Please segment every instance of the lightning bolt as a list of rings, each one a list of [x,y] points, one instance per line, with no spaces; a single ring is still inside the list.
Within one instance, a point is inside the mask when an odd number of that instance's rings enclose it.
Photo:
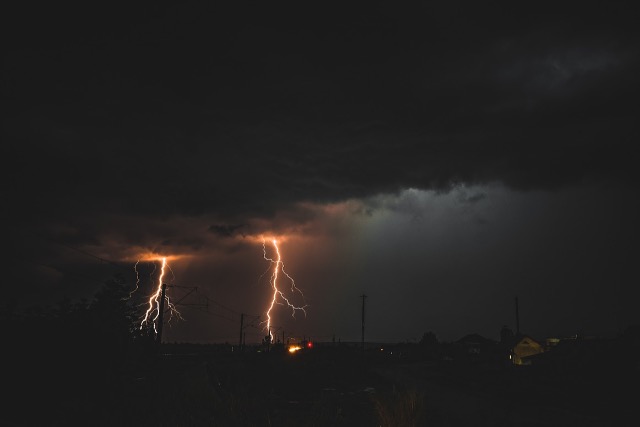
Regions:
[[[172,270],[167,261],[167,257],[158,257],[149,261],[160,261],[160,273],[157,281],[157,285],[153,294],[149,296],[147,303],[148,306],[142,318],[140,325],[140,329],[143,329],[146,324],[152,322],[155,333],[157,334],[157,320],[160,314],[161,307],[162,289],[167,269],[175,277]],[[180,313],[171,302],[168,295],[165,292],[165,300],[170,316],[168,322],[170,322],[174,315],[181,319],[183,319]],[[134,268],[136,275],[136,287],[130,292],[129,297],[130,297],[139,289],[140,277],[138,269],[139,260],[135,263]],[[156,270],[156,264],[153,265],[153,270],[150,275],[153,276],[153,274]]]
[[[139,261],[140,260],[137,260],[134,266],[134,270],[136,274],[136,281],[135,288],[130,292],[128,297],[124,298],[126,297],[121,298],[124,300],[127,300],[131,298],[134,293],[139,289],[139,281],[140,283],[139,273],[137,269],[137,268]]]
[[[278,285],[279,271],[291,282],[291,292],[300,294],[304,301],[304,295],[300,289],[296,287],[294,279],[285,271],[277,240],[274,238],[270,240],[275,250],[276,256],[275,260],[267,255],[266,245],[266,241],[263,237],[263,257],[273,265],[273,268],[270,280],[270,284],[273,290],[272,298],[266,313],[267,320],[262,323],[266,323],[266,328],[269,334],[271,341],[273,341],[273,335],[271,331],[272,321],[272,312],[276,304],[288,306],[291,310],[291,315],[295,318],[296,311],[302,311],[306,315],[305,309],[309,305],[298,306],[294,305],[285,295]]]

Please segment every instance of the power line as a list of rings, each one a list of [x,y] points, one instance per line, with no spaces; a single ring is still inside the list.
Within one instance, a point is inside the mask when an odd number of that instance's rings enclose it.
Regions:
[[[130,273],[130,270],[115,262],[101,257],[84,250],[62,243],[55,241],[51,239],[46,239],[48,242],[70,249],[79,253],[98,260],[102,262],[113,266],[128,273]]]
[[[365,299],[368,297],[364,294],[361,295],[362,301],[362,333],[361,340],[362,350],[364,351],[365,321]]]
[[[68,248],[80,253],[99,260],[100,261],[120,267],[121,267],[114,262],[110,261],[88,252],[74,247],[63,243],[57,242],[51,239],[48,239],[48,241],[58,245],[61,246]]]
[[[205,311],[206,314],[219,317],[234,323],[237,321],[234,319],[232,319],[220,314],[208,311]]]
[[[197,290],[207,301],[212,303],[220,307],[229,311],[234,314],[239,315],[243,314],[243,312],[238,311],[231,308],[219,302],[208,296],[198,288]],[[260,318],[261,316],[244,313],[245,316],[256,318]]]
[[[76,252],[99,261],[103,263],[108,264],[128,273],[131,273],[130,269],[126,268],[120,264],[82,249],[50,239],[41,238],[43,240],[56,245],[70,249]],[[243,314],[242,313],[227,306],[217,301],[205,294],[202,290],[197,287],[191,287],[171,284],[170,287],[174,288],[189,289],[194,289],[190,292],[189,292],[174,304],[179,304],[188,296],[194,292],[194,291],[204,298],[209,303],[214,304],[228,311],[239,316]],[[204,311],[205,313],[219,317],[232,322],[236,322],[236,320],[225,316],[221,314],[210,311],[208,305],[207,305]],[[244,315],[254,319],[245,327],[255,327],[254,322],[260,319],[260,315],[253,315],[244,313]],[[65,274],[73,274],[79,276],[80,274],[68,272],[49,266],[43,264],[39,264],[45,267],[54,269]],[[180,304],[185,306],[189,305],[194,306],[199,306],[195,304]],[[37,264],[39,263],[31,262]]]
[[[74,276],[88,280],[98,282],[102,280],[97,278],[86,275],[80,273],[68,271],[52,265],[46,264],[28,259],[23,257],[20,257],[14,254],[10,254],[9,257],[20,261],[26,264],[30,264],[35,265],[56,271],[60,273],[66,274]]]

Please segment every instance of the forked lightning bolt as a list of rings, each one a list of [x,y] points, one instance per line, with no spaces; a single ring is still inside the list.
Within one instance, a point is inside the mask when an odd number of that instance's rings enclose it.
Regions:
[[[300,310],[306,315],[305,308],[309,305],[298,306],[294,305],[285,295],[278,285],[279,271],[291,282],[291,293],[297,292],[304,298],[302,291],[296,287],[294,279],[285,271],[277,240],[275,238],[271,240],[277,257],[274,259],[267,256],[266,241],[263,237],[263,258],[273,264],[273,269],[270,281],[273,291],[271,301],[266,313],[267,318],[266,323],[266,328],[269,334],[271,341],[273,341],[273,334],[271,330],[272,322],[272,311],[275,304],[286,305],[291,309],[291,315],[295,318],[296,311]]]
[[[161,261],[160,274],[157,281],[157,285],[153,294],[149,298],[147,302],[148,307],[140,323],[140,329],[143,329],[148,322],[152,322],[156,335],[157,333],[157,320],[160,315],[162,292],[162,287],[167,269],[171,271],[171,270],[166,257],[152,258],[150,261]],[[182,319],[180,312],[175,307],[175,305],[170,302],[169,298],[165,293],[165,301],[171,316],[175,315],[179,318]],[[136,288],[130,293],[130,297],[139,287],[139,273],[137,268],[139,261],[137,261],[134,267],[136,274]],[[152,273],[156,271],[155,263],[154,266],[154,270]]]

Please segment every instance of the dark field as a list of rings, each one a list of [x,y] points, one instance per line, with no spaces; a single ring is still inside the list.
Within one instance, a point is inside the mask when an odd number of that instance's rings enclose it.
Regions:
[[[360,426],[625,426],[637,425],[633,412],[638,401],[638,369],[629,371],[620,366],[562,371],[540,371],[532,367],[489,369],[476,366],[447,365],[439,362],[394,357],[373,351],[363,352],[358,348],[318,347],[291,355],[283,352],[222,352],[166,351],[144,363],[118,370],[105,365],[103,369],[72,370],[70,366],[49,366],[37,375],[9,370],[15,381],[8,383],[9,401],[3,424],[9,426]]]

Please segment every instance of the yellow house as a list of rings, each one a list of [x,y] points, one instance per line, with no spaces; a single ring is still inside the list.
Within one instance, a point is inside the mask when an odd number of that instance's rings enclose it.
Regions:
[[[521,335],[515,337],[514,343],[511,347],[510,356],[511,362],[515,365],[531,365],[531,360],[526,359],[527,357],[542,353],[544,352],[544,345],[527,335]]]

